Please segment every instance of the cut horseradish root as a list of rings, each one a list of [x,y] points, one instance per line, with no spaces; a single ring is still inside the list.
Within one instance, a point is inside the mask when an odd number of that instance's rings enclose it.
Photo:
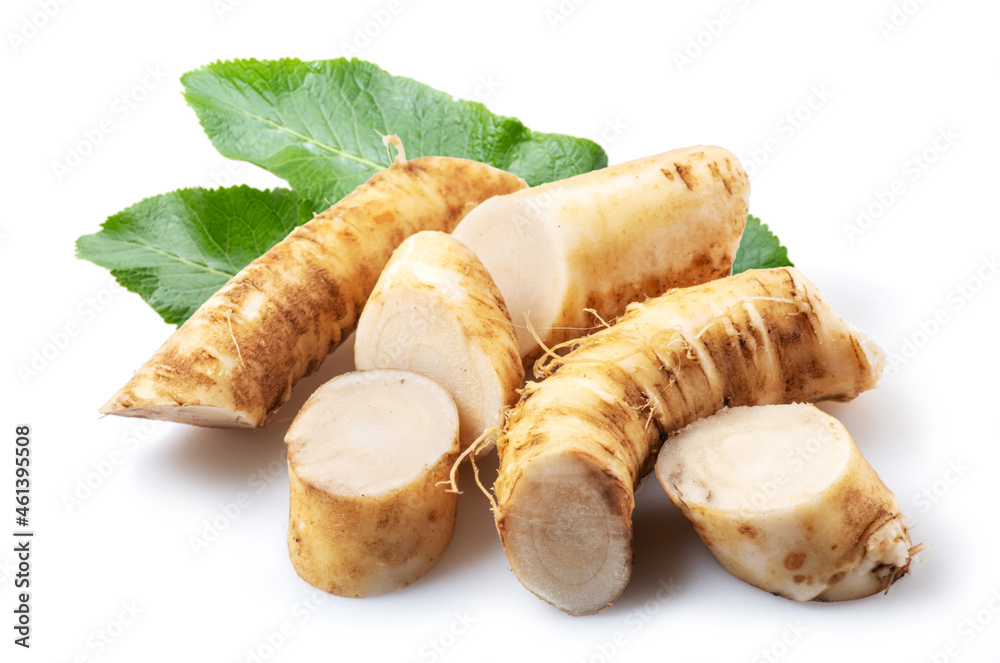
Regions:
[[[396,250],[379,279],[360,319],[356,335],[355,362],[359,370],[394,368],[408,370],[430,377],[446,388],[455,400],[460,418],[460,442],[463,452],[485,431],[497,426],[502,409],[513,404],[524,381],[524,374],[515,334],[508,312],[500,293],[486,269],[470,249],[447,233],[427,231],[412,235]],[[493,448],[488,436],[477,450],[481,453]]]
[[[504,297],[517,331],[520,353],[530,361],[543,353],[538,340],[548,347],[584,335],[603,320],[609,321],[622,314],[629,303],[656,296],[670,289],[698,284],[729,275],[747,218],[750,187],[746,174],[735,155],[719,147],[697,146],[667,152],[492,198],[469,213],[456,228],[453,235],[472,249],[486,266]],[[526,315],[538,337],[526,325]]]
[[[348,597],[374,596],[405,587],[425,574],[441,559],[454,529],[457,494],[446,491],[449,472],[458,455],[458,413],[447,391],[431,379],[406,371],[382,370],[349,373],[324,384],[307,401],[286,434],[290,483],[289,554],[296,572],[308,583],[324,591]]]
[[[633,489],[652,468],[662,441],[691,423],[729,406],[851,399],[876,385],[885,359],[879,347],[840,318],[811,283],[793,267],[752,271],[668,293],[633,306],[610,327],[579,340],[566,356],[548,356],[535,367],[548,378],[527,384],[496,443],[501,464],[495,485],[496,522],[511,568],[527,589],[570,614],[590,614],[611,605],[627,584],[632,570]]]
[[[401,154],[397,161],[292,233],[235,275],[217,292],[209,298],[153,355],[101,409],[103,414],[165,420],[210,427],[257,428],[266,426],[277,409],[289,399],[294,384],[317,370],[327,355],[349,336],[380,274],[395,248],[408,236],[423,230],[452,230],[469,209],[491,196],[513,192],[527,185],[518,177],[479,162],[441,157],[425,157],[406,161]]]
[[[632,496],[607,480],[600,465],[585,456],[566,453],[539,458],[519,481],[516,498],[497,510],[497,525],[512,568],[520,581],[536,595],[571,615],[590,615],[605,609],[619,596],[630,579],[633,560],[631,524]]]
[[[718,562],[733,575],[766,591],[797,601],[817,600],[834,601],[862,598],[886,589],[906,572],[915,552],[898,501],[861,454],[841,422],[808,404],[734,407],[693,423],[663,444],[656,463],[656,475],[673,502],[681,508]]]

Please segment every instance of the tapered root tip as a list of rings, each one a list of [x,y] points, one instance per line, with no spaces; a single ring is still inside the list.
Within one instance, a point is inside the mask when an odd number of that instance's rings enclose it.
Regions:
[[[259,425],[246,416],[217,407],[197,405],[161,405],[138,407],[124,407],[110,402],[99,409],[101,414],[128,417],[133,417],[195,425],[204,427],[225,428],[255,428]]]
[[[841,601],[862,598],[882,592],[886,592],[893,583],[907,573],[911,562],[913,548],[903,515],[898,515],[887,521],[870,534],[865,545],[864,558],[854,570],[836,584],[833,584],[815,598],[822,601]]]

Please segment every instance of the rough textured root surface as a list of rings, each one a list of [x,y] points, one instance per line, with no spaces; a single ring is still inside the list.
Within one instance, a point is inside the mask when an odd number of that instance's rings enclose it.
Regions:
[[[490,200],[465,217],[453,234],[476,252],[499,285],[518,331],[520,354],[530,360],[540,355],[541,347],[529,331],[525,316],[548,347],[583,335],[595,328],[599,319],[610,320],[622,314],[627,304],[660,294],[672,288],[697,284],[729,275],[747,217],[750,182],[735,155],[719,147],[699,146],[675,150],[550,183]]]
[[[395,368],[413,371],[430,377],[445,387],[455,400],[459,410],[461,447],[464,451],[487,429],[496,426],[500,411],[514,404],[524,381],[524,372],[509,314],[499,291],[485,268],[473,252],[449,234],[427,231],[413,235],[401,244],[380,277],[360,319],[356,335],[355,362],[358,369]],[[486,439],[478,454],[493,448]]]
[[[734,407],[693,423],[663,444],[656,463],[656,475],[672,501],[682,509],[719,563],[735,576],[766,591],[798,601],[858,599],[885,590],[908,569],[912,544],[898,501],[866,461],[841,423],[810,404]]]
[[[323,591],[349,597],[364,597],[386,593],[409,585],[427,573],[444,554],[454,528],[457,496],[443,485],[458,454],[458,415],[453,401],[442,387],[426,377],[403,371],[382,370],[350,373],[326,383],[307,401],[287,433],[290,494],[288,545],[291,562],[301,578]]]
[[[539,368],[547,379],[526,386],[497,444],[502,464],[495,486],[497,526],[514,573],[529,590],[567,612],[578,614],[611,604],[625,586],[631,572],[631,556],[614,552],[631,544],[631,515],[634,487],[650,469],[663,438],[727,406],[851,399],[876,384],[885,358],[874,343],[838,318],[812,283],[793,267],[753,271],[676,291],[630,306],[626,314],[609,328],[577,341],[566,357],[547,357]],[[616,496],[617,506],[606,509],[605,531],[622,533],[610,542],[607,559],[594,554],[587,569],[540,572],[530,563],[543,536],[551,559],[569,559],[579,537],[564,534],[593,530],[593,518],[574,518],[574,505],[555,495],[550,498],[529,493],[527,487],[544,485],[532,477],[553,465],[570,465],[581,461],[596,469],[592,494]],[[608,594],[590,596],[588,603],[566,600],[576,582],[594,582],[597,573],[605,575]],[[558,523],[558,528],[546,530],[546,523]],[[529,512],[532,528],[524,527]]]
[[[350,333],[380,273],[396,247],[407,237],[420,230],[452,230],[470,207],[492,196],[513,192],[527,185],[516,176],[477,162],[441,157],[428,157],[394,163],[326,211],[292,232],[289,236],[237,274],[172,335],[101,409],[101,413],[142,417],[221,427],[262,427],[290,395],[293,384],[319,367],[325,357]]]

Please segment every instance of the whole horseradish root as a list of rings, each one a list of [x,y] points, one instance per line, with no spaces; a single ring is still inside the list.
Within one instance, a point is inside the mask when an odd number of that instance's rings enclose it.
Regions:
[[[407,237],[421,230],[451,231],[471,207],[491,197],[524,188],[526,184],[516,176],[475,161],[442,157],[426,157],[406,161],[401,152],[396,162],[288,236],[230,280],[184,323],[101,409],[101,413],[158,419],[215,427],[264,427],[273,413],[289,398],[293,384],[319,367],[326,356],[352,331],[365,303],[394,249]]]
[[[444,485],[458,454],[458,412],[452,399],[442,387],[426,377],[405,371],[376,370],[344,374],[324,384],[309,398],[287,432],[290,497],[288,544],[290,559],[299,576],[320,590],[348,597],[374,596],[405,587],[426,574],[443,555],[454,531],[457,495]]]
[[[809,403],[730,408],[695,422],[664,443],[656,462],[656,475],[672,501],[683,511],[718,562],[733,575],[766,591],[795,600],[846,600],[864,597],[885,590],[907,571],[914,551],[899,502],[866,461],[841,423]]]
[[[682,289],[631,306],[613,326],[574,342],[574,350],[539,367],[546,380],[528,384],[497,443],[501,466],[495,486],[497,527],[513,571],[528,590],[570,614],[590,614],[608,607],[620,594],[630,578],[633,560],[631,515],[636,484],[650,471],[662,440],[694,421],[729,406],[851,399],[876,385],[885,357],[873,342],[841,320],[810,281],[792,267],[753,271]]]
[[[674,150],[491,199],[471,212],[456,228],[453,235],[471,248],[484,263],[503,295],[517,330],[521,355],[533,360],[542,354],[541,347],[525,323],[525,316],[547,347],[585,334],[595,326],[595,320],[619,317],[629,303],[664,293],[667,289],[694,285],[729,275],[747,218],[750,187],[748,179],[736,156],[720,147],[699,146]]]

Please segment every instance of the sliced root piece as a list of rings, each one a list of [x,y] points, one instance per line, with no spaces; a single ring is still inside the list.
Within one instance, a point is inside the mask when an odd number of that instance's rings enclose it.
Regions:
[[[428,231],[416,234],[401,244],[380,277],[360,319],[356,336],[355,361],[358,369],[393,368],[409,370],[428,376],[446,388],[455,400],[459,411],[461,448],[465,451],[486,429],[497,426],[501,410],[517,401],[517,389],[523,385],[524,373],[512,324],[504,301],[486,269],[472,251],[448,234]],[[492,448],[492,441],[488,441],[477,453],[482,453]]]
[[[476,252],[492,275],[505,299],[517,329],[521,354],[530,360],[542,355],[542,345],[549,347],[586,334],[598,325],[600,319],[610,320],[622,314],[629,303],[662,294],[668,289],[693,285],[729,275],[746,221],[750,188],[747,176],[735,155],[719,147],[698,146],[674,150],[497,197],[476,208],[455,228],[454,235]],[[543,343],[539,345],[525,323],[526,315]]]
[[[841,423],[808,403],[731,408],[691,424],[663,445],[656,463],[656,475],[672,501],[682,509],[719,563],[735,576],[766,591],[798,601],[856,599],[882,591],[907,571],[912,543],[898,501],[866,461]]]
[[[522,583],[542,599],[573,615],[593,614],[610,606],[609,597],[617,597],[628,583],[633,563],[631,540],[632,496],[600,480],[601,469],[584,456],[566,453],[541,458],[524,478],[515,498],[505,505],[505,516],[497,523],[505,548],[517,549],[522,554],[510,558],[512,569]]]
[[[286,434],[290,483],[289,554],[296,573],[311,585],[329,593],[350,597],[374,596],[405,587],[426,574],[443,555],[454,529],[457,497],[443,485],[458,454],[458,413],[449,393],[429,378],[405,371],[383,370],[349,373],[324,384],[307,401]]]

